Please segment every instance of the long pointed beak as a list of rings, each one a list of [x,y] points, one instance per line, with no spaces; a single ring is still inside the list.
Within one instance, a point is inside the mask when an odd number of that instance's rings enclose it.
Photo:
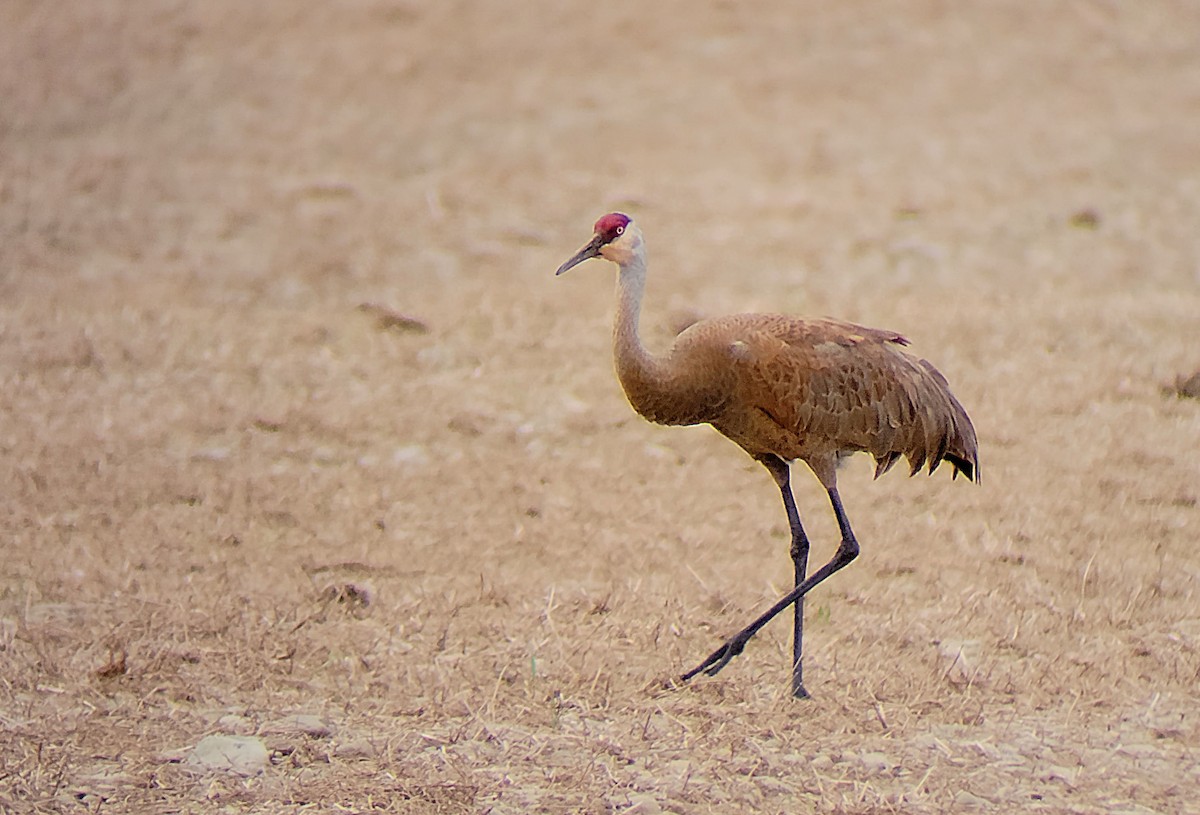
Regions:
[[[595,235],[591,241],[557,269],[556,276],[564,273],[585,260],[599,256],[600,250],[604,244],[600,235]]]

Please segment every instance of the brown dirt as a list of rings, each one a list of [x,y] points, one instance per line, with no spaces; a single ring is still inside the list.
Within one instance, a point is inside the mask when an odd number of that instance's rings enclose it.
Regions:
[[[51,3],[8,0],[0,13],[0,808],[12,812],[907,812],[1200,812],[1200,404],[1166,389],[1200,362],[1199,10],[1190,4],[696,3]],[[665,686],[788,587],[786,522],[767,474],[709,429],[654,428],[631,415],[612,374],[607,350],[612,268],[595,261],[558,280],[551,273],[612,207],[637,216],[653,253],[645,331],[657,346],[694,315],[764,309],[841,317],[901,331],[946,372],[980,429],[984,485],[892,475],[874,484],[866,460],[845,467],[841,488],[864,549],[861,559],[812,595],[806,704],[786,698],[787,625],[772,625],[717,679]],[[274,753],[267,772],[251,778],[193,774],[179,759],[206,734],[259,733]],[[837,534],[820,489],[798,469],[798,497],[821,559]],[[330,725],[310,735],[285,725],[297,713]]]

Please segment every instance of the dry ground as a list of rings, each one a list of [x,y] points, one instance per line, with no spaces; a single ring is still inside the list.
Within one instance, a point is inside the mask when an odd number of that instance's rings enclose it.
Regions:
[[[1163,389],[1200,366],[1200,7],[1193,3],[445,2],[5,2],[0,22],[0,810],[18,812],[1015,812],[1200,813],[1200,403]],[[765,309],[832,315],[902,331],[946,372],[980,428],[984,485],[893,475],[873,484],[866,460],[847,465],[841,488],[864,549],[861,559],[811,596],[807,704],[787,699],[787,625],[772,625],[721,676],[676,689],[666,685],[788,588],[786,523],[768,475],[710,429],[654,428],[631,415],[612,373],[607,340],[613,269],[596,261],[558,280],[551,271],[589,237],[591,220],[612,207],[635,214],[652,250],[645,333],[660,348],[681,316]],[[193,772],[180,760],[205,734],[257,733],[274,752],[266,772],[249,778]],[[836,532],[822,492],[798,469],[798,495],[820,559],[832,552]],[[298,733],[291,714],[319,716],[328,732]]]

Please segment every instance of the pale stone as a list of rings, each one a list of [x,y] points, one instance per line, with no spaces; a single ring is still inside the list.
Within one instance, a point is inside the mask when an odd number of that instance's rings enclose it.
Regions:
[[[263,771],[269,763],[270,756],[266,746],[261,739],[248,736],[226,735],[211,735],[202,739],[190,752],[185,763],[189,766],[204,771],[223,771],[245,776],[257,775]]]

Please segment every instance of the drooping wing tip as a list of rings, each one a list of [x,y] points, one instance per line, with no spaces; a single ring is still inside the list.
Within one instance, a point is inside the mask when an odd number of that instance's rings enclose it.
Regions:
[[[968,460],[951,454],[947,454],[946,459],[951,462],[954,468],[952,479],[957,477],[958,473],[962,473],[966,479],[976,484],[980,484],[980,472],[977,460]]]

